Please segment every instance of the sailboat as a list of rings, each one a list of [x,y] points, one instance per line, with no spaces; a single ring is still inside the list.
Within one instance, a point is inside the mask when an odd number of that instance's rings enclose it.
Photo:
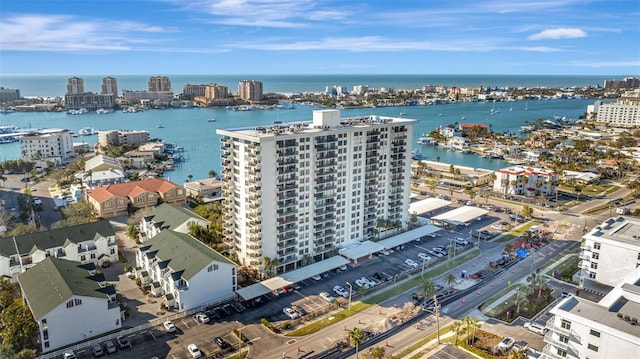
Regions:
[[[509,111],[513,111],[513,107],[511,104]]]
[[[525,107],[524,111],[528,111],[528,102],[525,102]]]

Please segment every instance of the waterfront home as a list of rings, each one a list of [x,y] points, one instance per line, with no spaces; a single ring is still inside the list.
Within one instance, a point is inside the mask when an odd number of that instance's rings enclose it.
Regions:
[[[171,230],[177,232],[188,234],[190,225],[198,225],[204,228],[209,228],[209,220],[202,217],[185,208],[172,205],[167,203],[163,203],[149,213],[149,215],[143,217],[140,223],[140,238],[142,242],[154,237],[161,232],[165,230]]]
[[[115,233],[109,222],[105,220],[93,222],[17,236],[0,237],[0,275],[6,277],[13,277],[49,257],[75,261],[82,263],[92,263],[98,267],[108,262],[114,263],[118,260]]]
[[[578,183],[585,184],[589,184],[598,182],[599,176],[598,174],[591,172],[586,172],[572,171],[566,170],[562,172],[562,176],[564,181],[569,181],[573,180]]]
[[[237,283],[236,274],[237,265],[232,261],[189,235],[169,230],[164,230],[146,242],[136,253],[137,273],[146,272],[152,295],[163,298],[163,304],[169,309],[187,310],[196,308],[211,303],[234,298]]]
[[[467,136],[474,135],[478,137],[484,137],[488,136],[491,132],[490,126],[482,123],[464,123],[459,125],[459,128],[463,135]]]
[[[112,169],[121,170],[123,169],[120,163],[117,159],[108,156],[102,155],[98,155],[93,157],[86,160],[84,167],[84,171],[102,171]]]
[[[154,207],[163,202],[172,204],[181,205],[186,202],[185,191],[183,187],[166,180],[158,178],[154,178],[145,180],[134,181],[103,186],[88,191],[87,196],[87,201],[93,208],[94,213],[99,217],[108,218],[127,214],[132,210],[150,207]]]
[[[205,202],[209,202],[222,199],[222,191],[223,181],[213,178],[205,178],[207,179],[202,179],[191,182],[187,182],[183,185],[187,192],[187,196],[191,198],[201,198]]]
[[[441,126],[436,130],[443,136],[447,138],[457,137],[461,137],[462,136],[462,132],[460,130],[453,127],[445,126]]]
[[[541,168],[518,166],[512,166],[495,171],[496,177],[493,186],[494,191],[500,192],[506,194],[526,195],[532,197],[538,195],[543,195],[548,196],[555,195],[557,188],[554,184],[558,181],[558,174],[552,170]]]
[[[476,168],[468,167],[433,161],[421,160],[412,162],[412,168],[414,173],[420,171],[430,173],[430,177],[437,178],[443,184],[447,184],[454,187],[464,188],[468,186],[479,187],[486,185],[491,181],[493,171],[488,169]],[[452,165],[453,167],[453,174],[452,171]]]
[[[51,257],[47,257],[28,271],[21,274],[17,277],[24,299],[38,325],[39,333],[38,341],[43,352],[47,352],[121,328],[122,315],[120,306],[116,300],[115,286],[106,284],[104,273],[97,274],[94,264],[87,264]]]

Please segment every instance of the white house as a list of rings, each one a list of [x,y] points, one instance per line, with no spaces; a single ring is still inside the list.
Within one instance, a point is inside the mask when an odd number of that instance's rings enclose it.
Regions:
[[[116,300],[116,294],[114,285],[106,285],[104,274],[96,274],[95,267],[92,263],[86,264],[48,257],[41,262],[35,265],[27,272],[20,274],[17,278],[23,293],[23,298],[30,309],[39,328],[39,340],[42,350],[46,352],[111,331],[119,329],[121,325],[121,312],[120,307]]]
[[[530,196],[543,195],[547,196],[556,195],[557,187],[553,185],[558,179],[558,174],[554,171],[543,168],[516,166],[512,166],[495,171],[496,177],[493,187],[494,191],[505,193]]]
[[[170,308],[175,308],[181,310],[189,310],[210,303],[233,298],[237,286],[236,273],[236,264],[219,253],[187,234],[166,230],[154,236],[139,249],[136,255],[137,273],[147,272],[150,278],[152,293],[158,296],[164,296],[164,303]]]
[[[167,203],[163,203],[151,211],[149,215],[143,217],[140,223],[140,237],[143,242],[155,236],[164,230],[170,230],[181,233],[189,234],[189,226],[196,224],[204,228],[208,228],[210,224],[208,220],[184,208],[173,205]]]
[[[109,222],[105,220],[94,222],[17,236],[0,237],[0,275],[8,277],[14,276],[25,271],[34,265],[49,257],[64,259],[84,263],[92,263],[100,267],[106,260],[112,263],[118,261],[117,244],[115,238],[115,233]]]

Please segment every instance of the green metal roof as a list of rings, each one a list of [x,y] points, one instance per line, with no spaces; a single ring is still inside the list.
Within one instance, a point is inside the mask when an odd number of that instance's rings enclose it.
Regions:
[[[92,274],[84,268],[82,264],[78,262],[47,257],[46,259],[35,265],[25,272],[16,277],[23,291],[35,318],[45,317],[51,310],[66,302],[74,296],[79,296],[101,298],[107,300],[109,295],[115,294],[115,288],[111,286],[101,288],[98,282],[105,282],[104,274]]]
[[[155,257],[162,261],[168,260],[170,268],[175,272],[182,272],[182,278],[188,280],[204,268],[214,261],[236,265],[235,263],[209,247],[189,235],[172,231],[163,231],[145,243],[149,246],[147,253],[155,252]]]
[[[38,249],[45,250],[50,248],[63,247],[71,243],[75,244],[86,241],[95,240],[101,237],[109,237],[115,235],[115,231],[107,220],[102,220],[93,222],[55,229],[18,236],[12,237],[0,237],[0,256],[9,257],[16,254],[24,255],[28,253],[31,254]],[[16,253],[16,246],[17,246],[19,253]]]
[[[149,215],[145,216],[146,221],[154,221],[156,225],[163,230],[168,229],[172,230],[186,222],[192,219],[200,220],[208,222],[208,220],[184,208],[167,203],[163,203],[151,211]]]

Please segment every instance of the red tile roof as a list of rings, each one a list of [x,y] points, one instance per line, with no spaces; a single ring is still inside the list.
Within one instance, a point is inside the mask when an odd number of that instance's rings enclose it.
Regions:
[[[97,188],[88,192],[88,195],[99,202],[103,202],[106,200],[115,196],[125,198],[130,197],[134,197],[144,192],[151,192],[164,193],[169,190],[180,186],[164,179],[156,178],[151,179],[114,184]]]

